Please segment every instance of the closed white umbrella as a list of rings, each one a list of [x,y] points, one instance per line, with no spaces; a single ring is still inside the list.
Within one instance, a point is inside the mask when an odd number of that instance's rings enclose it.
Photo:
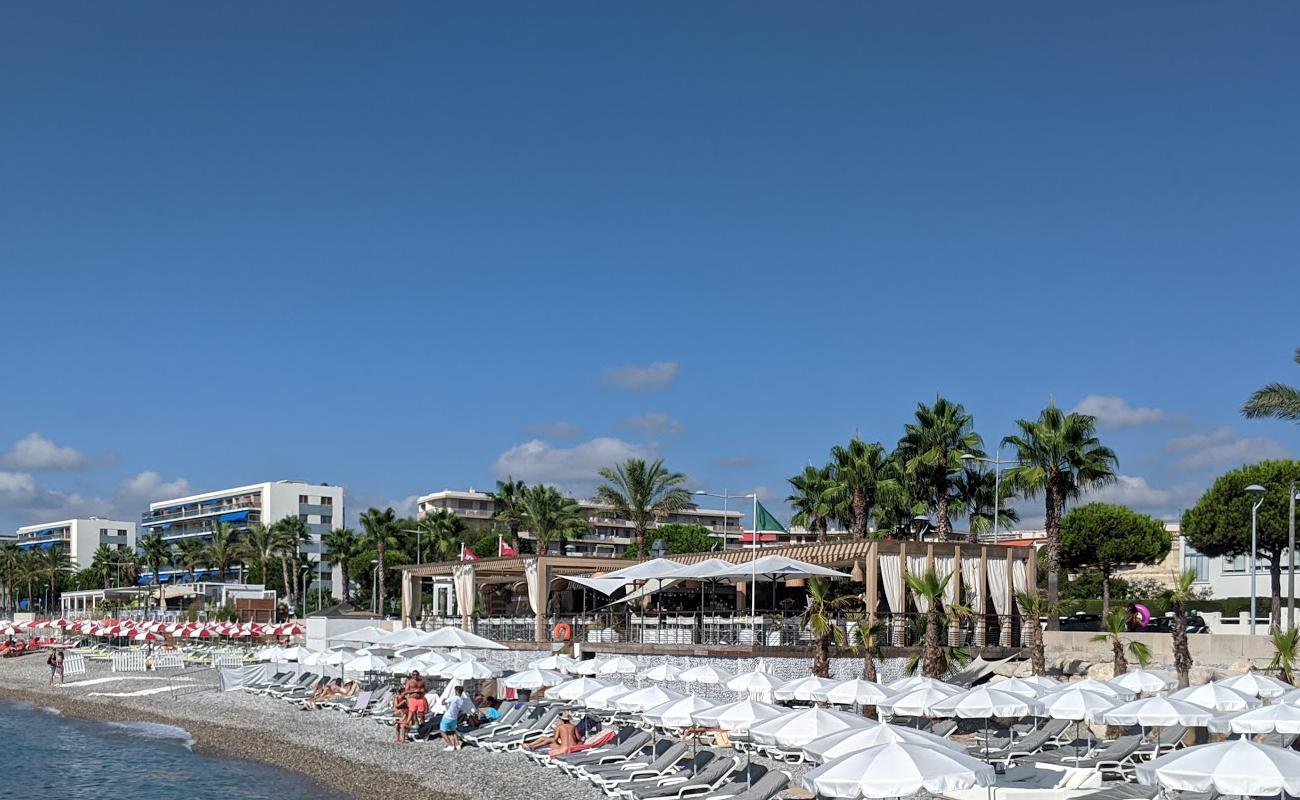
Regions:
[[[717,727],[727,731],[747,731],[760,722],[788,713],[789,710],[757,701],[748,699],[717,706],[694,713],[693,719],[696,724],[711,727]]]
[[[706,699],[690,694],[680,699],[672,700],[646,710],[642,715],[645,720],[660,726],[674,728],[685,728],[693,724],[695,714],[715,707],[714,703]]]
[[[840,705],[873,706],[894,696],[894,692],[876,683],[860,679],[852,679],[834,684],[812,694],[814,700]]]
[[[1185,701],[1158,696],[1135,700],[1117,706],[1102,713],[1099,718],[1108,724],[1117,725],[1139,725],[1143,727],[1162,727],[1174,725],[1181,725],[1191,727],[1202,727],[1208,725],[1214,713],[1202,706]]]
[[[804,702],[814,701],[813,693],[834,687],[836,682],[830,679],[812,675],[795,679],[776,688],[773,692],[773,696],[779,700],[794,700]]]
[[[716,667],[708,665],[702,665],[681,672],[678,678],[681,682],[710,685],[718,685],[726,683],[736,677],[734,674]]]
[[[1115,686],[1140,694],[1162,692],[1176,687],[1178,682],[1175,677],[1166,673],[1149,671],[1141,668],[1136,668],[1116,677],[1110,683]]]
[[[1291,734],[1300,734],[1300,708],[1284,703],[1275,703],[1270,705],[1213,718],[1208,725],[1210,731],[1221,733],[1258,734],[1278,733],[1283,736]]]
[[[548,698],[570,701],[578,700],[600,689],[608,688],[610,684],[590,677],[582,676],[557,685],[547,692]]]
[[[648,687],[630,692],[613,699],[613,707],[620,711],[633,713],[644,711],[671,701],[683,699],[684,695],[667,690],[657,684]]]
[[[1215,682],[1205,684],[1180,690],[1170,695],[1171,698],[1190,702],[1220,712],[1233,712],[1258,707],[1261,702],[1252,696]]]
[[[827,762],[805,774],[801,783],[805,789],[823,797],[865,798],[893,798],[910,796],[922,790],[935,794],[991,785],[995,779],[993,767],[967,755],[946,749],[905,742],[892,742],[873,747]]]
[[[600,665],[596,674],[603,675],[615,675],[619,674],[632,675],[636,674],[639,670],[639,665],[633,660],[623,656],[618,656],[607,660]]]
[[[875,723],[859,715],[817,707],[812,707],[760,722],[750,729],[750,736],[753,741],[789,749],[799,749],[814,740],[835,732],[851,728],[862,728]]]
[[[936,686],[922,686],[901,693],[878,703],[877,707],[883,712],[896,716],[929,716],[932,706],[961,692],[961,689],[941,689]]]
[[[666,663],[664,663],[644,670],[638,674],[638,678],[649,680],[662,682],[667,681],[678,681],[681,673],[678,669]]]
[[[1292,795],[1300,794],[1300,753],[1272,745],[1259,744],[1246,739],[1235,739],[1224,742],[1200,745],[1174,751],[1136,767],[1139,782],[1148,785],[1158,785],[1173,791],[1214,791],[1227,795],[1276,795],[1282,792]]]
[[[561,654],[554,654],[547,657],[529,662],[529,667],[545,670],[564,672],[568,672],[577,665],[577,661]]]
[[[558,685],[566,682],[567,678],[561,672],[533,667],[513,674],[498,681],[509,688],[520,690],[533,690]]]
[[[1279,697],[1291,691],[1294,687],[1270,676],[1251,670],[1245,673],[1216,681],[1219,685],[1227,687],[1255,697],[1270,699]]]
[[[623,695],[630,693],[633,689],[624,684],[618,683],[592,692],[582,697],[581,701],[586,708],[594,710],[613,710],[612,702]]]
[[[815,763],[822,763],[879,745],[894,742],[907,742],[966,753],[965,747],[959,743],[927,732],[885,723],[879,723],[863,728],[850,728],[816,739],[804,746],[803,751],[805,758]]]

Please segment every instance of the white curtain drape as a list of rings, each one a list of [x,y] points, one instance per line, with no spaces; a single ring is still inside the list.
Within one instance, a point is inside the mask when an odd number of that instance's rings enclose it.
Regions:
[[[1028,559],[1018,558],[1012,562],[1012,577],[1013,591],[1016,593],[1027,592],[1029,587],[1027,570],[1028,564]]]
[[[453,566],[453,584],[455,591],[457,605],[462,616],[472,616],[475,608],[475,571],[473,563],[464,563]]]
[[[948,581],[945,586],[943,600],[944,606],[952,606],[957,602],[956,591],[958,582],[953,579],[954,565],[954,556],[935,555],[933,560],[934,570],[941,581],[947,577]]]
[[[888,606],[891,613],[901,613],[906,610],[903,606],[904,597],[900,555],[895,554],[880,554],[879,560],[883,586]]]
[[[909,554],[907,558],[908,575],[922,575],[926,572],[927,566],[927,559],[925,555],[913,555]],[[912,596],[919,612],[923,614],[928,613],[929,609],[929,599],[914,592]]]
[[[542,582],[539,570],[539,563],[536,558],[525,562],[524,571],[527,584],[528,598],[530,607],[534,614],[544,613],[546,609],[546,592]]]
[[[970,606],[973,612],[977,614],[982,614],[984,610],[984,600],[980,593],[980,583],[979,579],[980,561],[979,557],[964,557],[961,564],[962,576],[962,582],[971,599]]]
[[[1009,586],[1008,564],[1005,558],[992,558],[987,560],[988,578],[988,588],[991,601],[998,616],[1005,616],[1010,612],[1007,594]]]

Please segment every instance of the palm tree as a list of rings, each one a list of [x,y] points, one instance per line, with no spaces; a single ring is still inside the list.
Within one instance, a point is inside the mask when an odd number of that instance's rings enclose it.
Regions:
[[[200,567],[207,566],[208,556],[208,549],[206,543],[196,538],[187,538],[177,543],[175,557],[176,565],[185,569],[192,583],[195,579],[195,573]]]
[[[229,523],[217,521],[213,525],[211,539],[208,544],[208,566],[216,570],[220,580],[224,582],[230,567],[239,557],[239,535]]]
[[[449,509],[435,509],[421,518],[417,525],[427,536],[421,544],[421,549],[428,547],[435,559],[445,561],[460,557],[460,548],[465,542],[470,530],[468,525],[464,519]]]
[[[394,529],[396,517],[392,507],[382,510],[372,507],[361,515],[360,520],[364,533],[365,543],[375,548],[377,564],[379,609],[373,609],[382,615],[386,600],[386,574],[385,553],[389,544],[395,544],[395,536]]]
[[[826,541],[828,522],[834,511],[832,500],[833,495],[828,490],[831,485],[831,465],[820,468],[808,466],[799,474],[787,479],[794,492],[786,498],[794,513],[791,520],[793,524],[800,525],[816,535],[817,541]]]
[[[527,488],[522,498],[522,527],[533,535],[537,543],[537,555],[545,555],[548,551],[550,542],[558,539],[562,553],[567,536],[589,526],[588,518],[578,501],[560,494],[556,487],[538,484]]]
[[[1014,495],[1015,489],[1008,483],[999,483],[994,472],[967,465],[954,479],[954,499],[958,507],[953,516],[965,516],[968,521],[968,543],[977,544],[979,536],[991,530],[996,515],[999,527],[1009,529],[1020,520],[1017,510],[1006,507],[1006,501]],[[995,491],[999,496],[995,502]]]
[[[53,604],[58,598],[57,579],[60,573],[76,571],[69,548],[62,546],[55,546],[38,551],[38,567],[41,577],[48,579],[49,589],[49,599],[50,607],[46,610],[52,610]]]
[[[163,598],[162,589],[160,581],[160,569],[171,561],[171,549],[169,544],[163,540],[161,534],[153,533],[143,537],[140,541],[140,551],[158,589],[158,605],[162,606]]]
[[[14,569],[16,585],[24,585],[26,589],[25,597],[29,610],[35,610],[35,599],[34,586],[42,577],[40,569],[39,558],[34,552],[22,552],[16,561]]]
[[[1011,444],[1016,450],[1019,464],[1007,471],[1007,483],[1027,498],[1043,493],[1045,500],[1045,524],[1048,574],[1047,599],[1052,606],[1059,602],[1060,542],[1060,524],[1066,501],[1078,496],[1083,490],[1108,485],[1116,480],[1117,458],[1111,449],[1102,445],[1097,437],[1094,417],[1076,412],[1064,413],[1050,402],[1035,421],[1020,419],[1016,424],[1021,433],[1003,438],[1003,444]],[[1048,630],[1059,630],[1059,618],[1049,615]]]
[[[1128,671],[1128,663],[1125,653],[1126,649],[1140,663],[1145,663],[1150,660],[1150,649],[1142,642],[1124,639],[1124,634],[1128,632],[1129,616],[1126,609],[1116,608],[1103,620],[1103,632],[1092,637],[1092,642],[1109,643],[1112,649],[1113,659],[1113,670],[1115,678]]]
[[[93,553],[90,568],[100,579],[101,587],[106,590],[110,588],[111,577],[115,574],[119,553],[107,544],[100,544]]]
[[[908,473],[916,478],[925,489],[931,505],[937,516],[937,533],[946,540],[951,532],[949,505],[955,476],[962,466],[961,456],[967,454],[983,457],[982,440],[973,428],[973,419],[961,405],[937,396],[933,405],[918,404],[915,414],[916,422],[905,425],[905,432],[898,446]]]
[[[299,516],[291,515],[276,522],[274,526],[279,534],[283,556],[287,561],[289,568],[289,574],[293,576],[291,591],[297,608],[305,608],[306,588],[301,568],[302,556],[302,546],[311,542],[311,534],[304,519]]]
[[[1187,688],[1190,684],[1190,670],[1193,664],[1187,634],[1189,605],[1196,597],[1194,586],[1196,575],[1195,569],[1187,569],[1176,577],[1169,596],[1169,601],[1173,611],[1172,630],[1174,663],[1177,673],[1180,688]]]
[[[684,473],[669,472],[658,459],[649,464],[641,459],[629,459],[622,464],[611,468],[600,468],[599,475],[607,482],[597,488],[596,499],[601,503],[610,506],[614,513],[631,522],[634,530],[638,557],[645,557],[645,533],[658,517],[694,507],[689,492],[682,487],[686,480]]]
[[[15,573],[22,552],[14,542],[6,542],[0,545],[0,567],[4,568],[5,586],[6,611],[11,613],[15,607],[14,597],[15,593]]]
[[[896,449],[886,460],[882,486],[888,487],[888,491],[881,492],[876,510],[878,531],[885,531],[897,538],[911,538],[913,518],[928,511],[927,503],[922,498],[924,490],[913,476],[908,476],[904,457]]]
[[[821,677],[829,677],[831,644],[842,645],[846,638],[844,631],[836,624],[834,610],[835,602],[831,599],[828,587],[825,581],[816,577],[808,579],[807,590],[807,604],[802,616],[802,626],[811,632],[814,642],[814,656],[811,674]]]
[[[344,602],[350,595],[350,589],[348,567],[349,561],[361,552],[360,543],[356,534],[352,529],[344,527],[332,530],[323,537],[323,542],[326,552],[326,556],[330,563],[340,567]]]
[[[859,646],[863,655],[862,678],[875,683],[878,679],[875,661],[880,655],[880,642],[887,629],[887,624],[882,618],[860,618],[857,628],[859,640]]]
[[[496,491],[488,493],[493,502],[493,518],[507,526],[513,540],[517,540],[519,531],[522,527],[523,511],[523,496],[528,486],[522,481],[517,481],[508,475],[506,481],[496,481]]]
[[[944,598],[944,592],[951,575],[940,578],[934,569],[929,569],[920,574],[908,573],[905,578],[909,588],[913,594],[928,601],[922,655],[924,676],[939,679],[946,671],[940,642],[941,618],[941,609]]]
[[[1276,382],[1267,385],[1253,393],[1242,409],[1242,413],[1248,418],[1274,418],[1292,421],[1300,421],[1300,389]],[[1296,349],[1293,359],[1300,365],[1300,348]]]
[[[1046,675],[1045,652],[1043,629],[1040,620],[1044,617],[1050,618],[1058,614],[1059,610],[1050,605],[1043,594],[1035,588],[1027,591],[1016,592],[1016,599],[1022,615],[1022,624],[1030,626],[1031,636],[1031,667],[1034,675]]]
[[[831,473],[829,482],[823,493],[830,503],[847,507],[836,515],[848,518],[851,535],[855,539],[865,539],[871,516],[881,491],[889,489],[892,484],[887,477],[888,453],[880,443],[866,443],[855,436],[846,447],[834,446],[831,452]]]
[[[250,528],[245,536],[240,539],[237,546],[237,551],[242,559],[256,563],[259,568],[260,579],[264,585],[269,584],[269,563],[277,554],[278,543],[276,535],[265,525],[261,523],[255,523]]]
[[[1275,670],[1279,678],[1289,684],[1295,685],[1295,664],[1300,655],[1300,628],[1290,629],[1283,632],[1278,626],[1272,626],[1270,633],[1270,641],[1274,648],[1274,654],[1269,666],[1269,670]]]

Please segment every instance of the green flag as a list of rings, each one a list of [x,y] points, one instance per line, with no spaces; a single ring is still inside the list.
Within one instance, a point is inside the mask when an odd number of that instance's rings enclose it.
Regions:
[[[759,533],[766,532],[778,532],[784,534],[788,532],[774,516],[770,514],[764,506],[756,501],[755,505],[756,511],[755,532]]]

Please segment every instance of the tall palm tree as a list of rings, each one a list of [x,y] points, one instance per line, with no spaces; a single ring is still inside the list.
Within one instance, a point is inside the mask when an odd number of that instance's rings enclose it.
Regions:
[[[567,536],[588,527],[588,517],[577,500],[563,495],[553,486],[538,484],[527,488],[522,497],[522,527],[531,533],[537,542],[537,555],[545,555],[552,541],[558,540],[563,553]]]
[[[22,552],[16,562],[14,579],[17,585],[24,585],[26,590],[25,597],[29,610],[35,610],[35,603],[36,597],[33,586],[42,579],[41,567],[38,555],[32,552]]]
[[[333,529],[323,537],[326,556],[330,563],[340,568],[343,591],[342,600],[346,601],[350,594],[350,586],[348,570],[348,564],[361,550],[360,542],[355,532],[351,528],[344,527]]]
[[[650,463],[641,459],[630,459],[612,468],[600,468],[599,475],[607,482],[597,488],[596,497],[598,501],[611,507],[614,512],[633,524],[638,557],[645,557],[645,533],[658,517],[693,507],[690,493],[682,487],[687,478],[683,473],[667,471],[661,459]]]
[[[894,537],[904,539],[911,537],[914,516],[928,512],[928,505],[924,497],[925,492],[914,476],[908,475],[904,455],[896,449],[885,462],[883,485],[888,487],[889,491],[880,493],[875,513],[879,532],[887,532]]]
[[[829,482],[823,493],[829,502],[836,505],[847,505],[846,509],[836,514],[848,518],[851,535],[855,539],[865,539],[871,516],[881,491],[888,491],[893,483],[887,477],[888,453],[880,443],[867,443],[855,436],[846,447],[834,446],[831,452],[831,472]]]
[[[160,608],[163,601],[163,595],[160,580],[160,569],[171,561],[171,546],[163,540],[160,534],[154,533],[145,536],[140,541],[140,551],[158,589],[157,603]]]
[[[69,548],[61,546],[55,546],[38,551],[38,557],[39,571],[42,577],[48,580],[50,611],[59,595],[57,584],[57,580],[60,573],[70,573],[76,570]]]
[[[1248,418],[1274,418],[1292,421],[1300,421],[1300,389],[1283,384],[1278,381],[1265,386],[1253,393],[1242,409],[1242,413]],[[1300,365],[1300,348],[1296,349],[1293,359]]]
[[[1003,438],[1003,443],[1014,446],[1020,463],[1007,471],[1007,482],[1025,497],[1044,496],[1048,578],[1047,599],[1053,606],[1059,602],[1060,542],[1060,524],[1066,501],[1076,497],[1085,489],[1100,487],[1115,482],[1118,463],[1115,453],[1097,439],[1095,417],[1075,412],[1065,413],[1050,402],[1036,420],[1017,420],[1020,433]],[[1048,630],[1059,630],[1059,618],[1049,616]]]
[[[219,579],[224,582],[231,566],[239,557],[239,535],[230,523],[217,521],[213,525],[211,538],[208,544],[208,565],[218,573]]]
[[[808,466],[799,474],[786,479],[794,491],[786,498],[794,513],[791,520],[793,524],[801,525],[814,534],[818,541],[826,541],[829,520],[834,514],[833,494],[828,491],[831,485],[831,465],[820,468]]]
[[[464,519],[449,509],[435,509],[421,518],[417,525],[425,534],[421,542],[421,550],[428,549],[435,559],[447,561],[459,557],[460,547],[464,544],[470,528]]]
[[[1190,670],[1193,663],[1190,651],[1187,632],[1189,604],[1196,598],[1194,587],[1196,576],[1196,570],[1190,568],[1177,575],[1169,596],[1169,602],[1173,610],[1172,631],[1174,664],[1176,669],[1180,688],[1187,688],[1190,684]]]
[[[304,573],[302,569],[302,547],[311,542],[311,533],[305,521],[299,516],[291,515],[276,522],[275,526],[280,536],[282,550],[290,568],[289,574],[293,576],[292,592],[297,608],[305,608],[306,590]]]
[[[947,670],[940,641],[941,619],[941,610],[946,586],[952,576],[940,578],[934,569],[928,569],[923,574],[909,573],[905,577],[909,588],[914,595],[925,598],[928,602],[922,653],[923,665],[922,671],[925,676],[937,679]]]
[[[1125,654],[1126,650],[1140,663],[1144,663],[1150,659],[1150,651],[1144,643],[1134,640],[1125,639],[1124,634],[1128,632],[1129,616],[1126,609],[1116,608],[1103,620],[1103,632],[1092,637],[1092,642],[1107,643],[1111,646],[1113,658],[1113,672],[1116,677],[1128,671],[1128,662]]]
[[[7,542],[0,545],[0,566],[3,570],[5,581],[5,597],[6,603],[5,608],[11,617],[15,606],[14,598],[15,594],[15,573],[22,552],[15,543]]]
[[[1049,605],[1044,595],[1035,588],[1025,591],[1016,592],[1016,599],[1022,615],[1023,624],[1030,626],[1031,636],[1031,667],[1033,675],[1046,675],[1045,652],[1043,630],[1040,620],[1044,617],[1050,618],[1057,615],[1058,610]]]
[[[192,583],[195,579],[195,574],[200,567],[206,566],[209,558],[207,544],[199,538],[187,538],[177,543],[175,555],[175,564],[185,569]]]
[[[952,530],[949,506],[954,479],[962,467],[961,456],[965,454],[983,456],[983,442],[973,427],[973,417],[967,413],[962,405],[937,396],[933,405],[918,404],[915,414],[915,422],[905,425],[905,432],[898,446],[909,474],[915,477],[925,489],[930,505],[937,515],[937,531],[941,538],[947,539]]]
[[[385,556],[387,547],[391,544],[395,544],[395,528],[396,515],[391,507],[383,510],[372,507],[361,515],[360,520],[366,544],[375,548],[377,564],[379,608],[374,610],[382,615],[386,600],[386,569]]]
[[[1300,658],[1300,629],[1293,629],[1282,631],[1278,626],[1272,626],[1270,633],[1270,641],[1274,649],[1274,654],[1268,669],[1275,671],[1279,679],[1295,686],[1295,667],[1297,659]]]
[[[238,542],[237,551],[243,560],[250,561],[258,565],[260,578],[264,585],[269,584],[269,565],[272,558],[276,557],[278,546],[277,536],[264,524],[259,522],[252,525],[246,534]]]
[[[106,590],[110,588],[112,576],[116,573],[119,552],[106,544],[100,544],[93,553],[90,568],[99,579],[101,583],[101,588]]]
[[[496,481],[496,491],[488,493],[493,502],[494,511],[493,518],[506,526],[510,533],[512,540],[517,540],[519,532],[522,526],[523,510],[523,496],[528,486],[522,481],[515,480],[509,474],[505,481]]]
[[[1019,520],[1019,513],[1013,508],[1008,508],[1006,503],[1015,493],[1015,489],[1008,483],[1000,483],[992,471],[967,465],[954,479],[955,517],[965,516],[968,521],[968,543],[978,544],[979,536],[991,530],[996,516],[998,526],[1009,530]],[[995,493],[1000,496],[995,501]]]
[[[808,629],[812,635],[814,643],[814,656],[811,674],[821,677],[829,677],[831,644],[842,645],[846,639],[845,631],[835,623],[834,602],[831,598],[826,582],[819,578],[809,578],[807,585],[806,607],[802,615],[802,626]]]

